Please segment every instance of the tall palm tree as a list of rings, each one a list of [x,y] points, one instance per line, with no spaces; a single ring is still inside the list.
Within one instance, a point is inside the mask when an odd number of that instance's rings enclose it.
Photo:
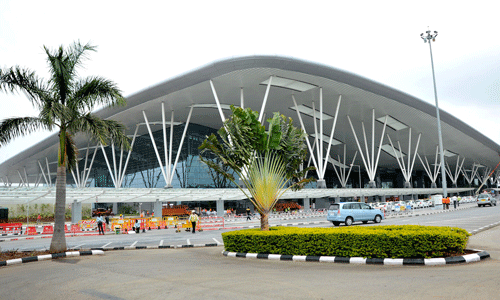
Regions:
[[[53,51],[44,46],[48,62],[50,78],[46,81],[38,77],[34,71],[17,66],[0,70],[0,91],[13,92],[23,91],[29,100],[39,111],[39,115],[35,117],[21,117],[7,118],[0,123],[0,148],[16,137],[26,135],[40,129],[49,130],[58,129],[59,140],[56,191],[54,234],[51,243],[50,252],[54,253],[66,251],[66,244],[64,227],[65,219],[66,185],[66,169],[76,165],[78,152],[73,138],[76,133],[83,132],[104,145],[111,141],[119,145],[129,146],[124,125],[116,121],[110,120],[103,120],[91,113],[97,106],[105,106],[126,105],[126,101],[117,87],[112,81],[95,76],[80,79],[76,71],[87,57],[88,52],[95,51],[96,47],[89,44],[82,45],[79,41],[66,48],[62,46]]]

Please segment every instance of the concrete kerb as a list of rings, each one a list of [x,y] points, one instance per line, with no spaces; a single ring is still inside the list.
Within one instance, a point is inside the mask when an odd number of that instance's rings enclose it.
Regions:
[[[478,262],[491,256],[486,251],[473,249],[473,251],[479,251],[476,253],[453,257],[433,258],[428,259],[424,258],[404,258],[400,259],[384,258],[343,257],[333,256],[304,256],[288,255],[274,254],[252,253],[244,253],[224,251],[221,253],[227,257],[249,258],[288,261],[321,262],[356,264],[389,265],[387,266],[430,266],[445,265]]]
[[[105,251],[97,250],[89,250],[87,251],[66,251],[68,252],[50,254],[37,256],[26,257],[4,261],[0,261],[0,267],[31,262],[47,260],[68,257],[80,256],[95,255],[103,255]]]

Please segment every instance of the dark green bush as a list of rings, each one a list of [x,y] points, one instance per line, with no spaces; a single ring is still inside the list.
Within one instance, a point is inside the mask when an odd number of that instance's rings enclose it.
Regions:
[[[295,255],[330,256],[381,258],[426,258],[439,257],[463,253],[470,235],[467,231],[454,227],[406,225],[400,226],[392,225],[388,226],[377,226],[330,228],[312,228],[278,227],[271,228],[269,232],[258,229],[249,229],[222,233],[223,240],[226,250],[232,252],[263,253]]]

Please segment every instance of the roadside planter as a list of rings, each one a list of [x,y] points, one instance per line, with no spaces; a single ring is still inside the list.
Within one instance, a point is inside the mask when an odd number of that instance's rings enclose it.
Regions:
[[[401,226],[390,225],[390,226],[349,227],[339,228],[311,228],[279,227],[271,228],[269,232],[258,229],[249,229],[222,233],[225,250],[231,252],[311,256],[330,256],[376,258],[433,258],[463,254],[470,234],[462,228],[451,227],[405,225]]]

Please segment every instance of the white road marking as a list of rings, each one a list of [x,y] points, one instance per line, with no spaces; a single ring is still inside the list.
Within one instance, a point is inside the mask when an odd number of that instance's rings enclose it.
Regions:
[[[138,242],[139,241],[135,241],[130,247],[134,247]]]
[[[106,244],[101,247],[104,248],[113,242],[110,242]]]
[[[80,247],[84,245],[84,243],[79,245],[78,245],[73,248],[77,248]]]
[[[163,246],[163,244],[164,240],[161,240],[159,246]]]
[[[213,239],[218,245],[223,244],[217,240],[218,239],[213,238]]]
[[[190,239],[187,239],[187,245],[191,245]]]

